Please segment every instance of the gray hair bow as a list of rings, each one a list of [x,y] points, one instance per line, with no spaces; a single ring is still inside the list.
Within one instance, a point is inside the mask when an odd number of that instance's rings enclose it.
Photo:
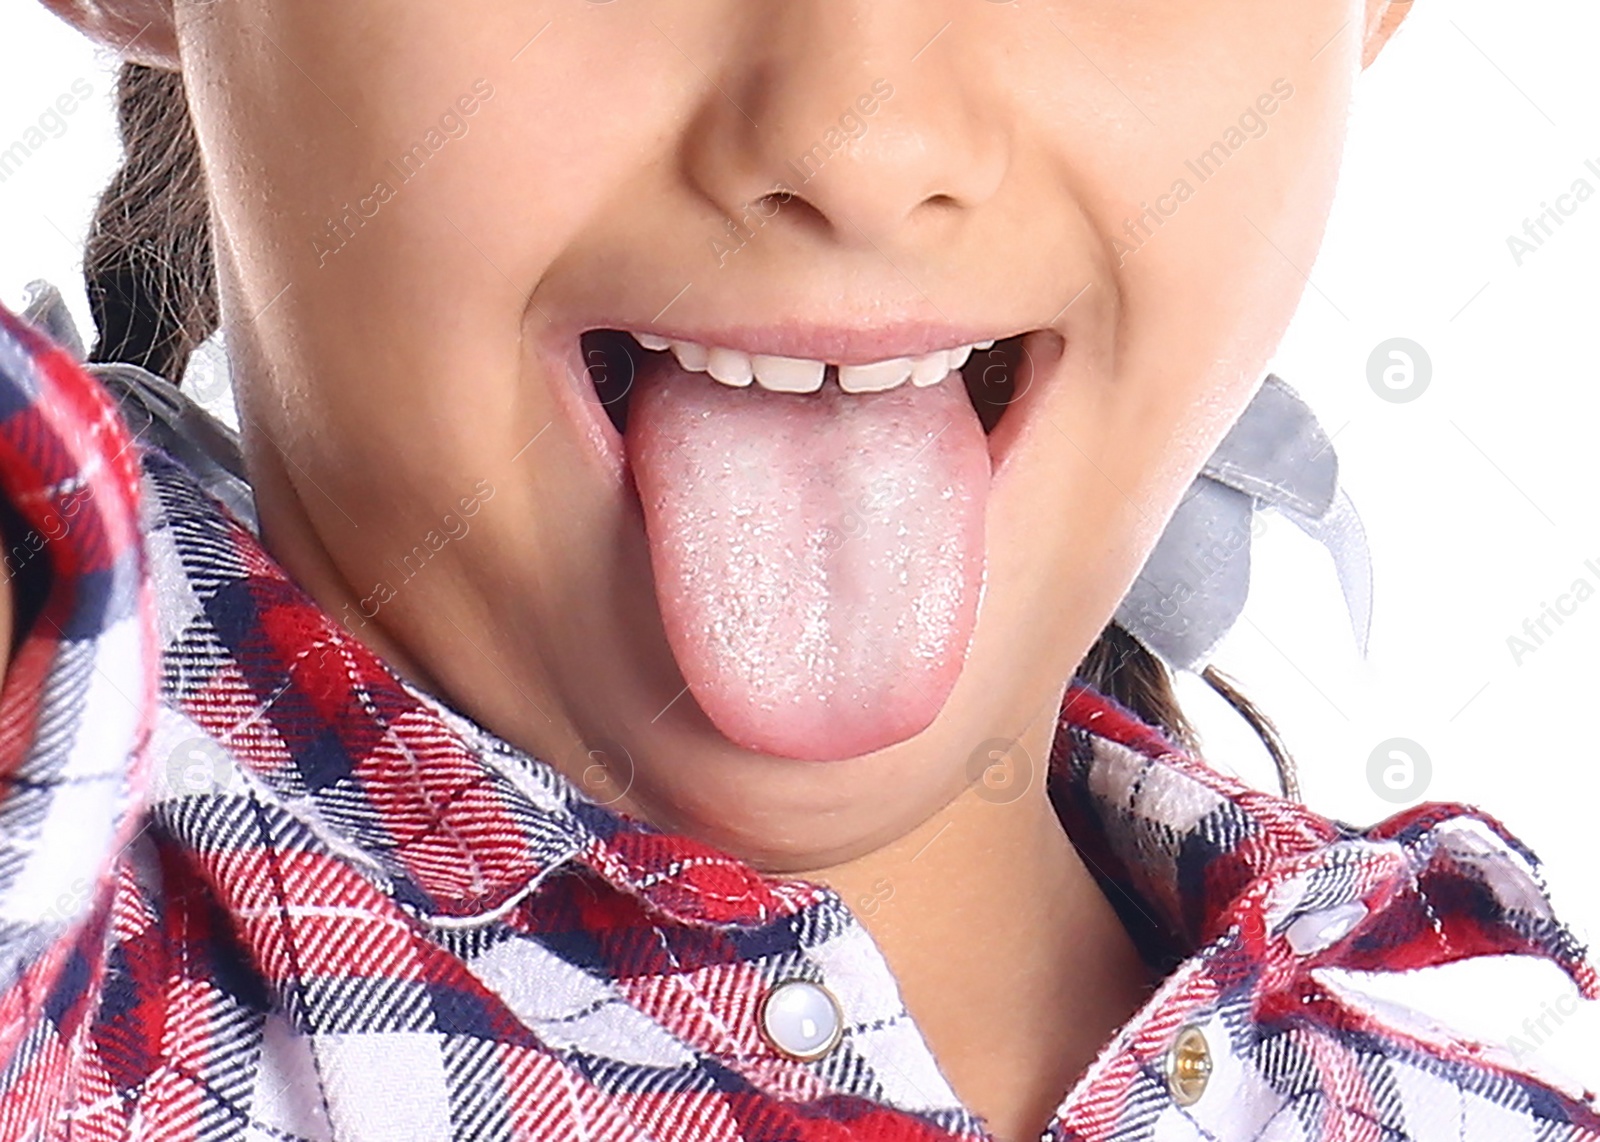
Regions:
[[[1360,654],[1366,654],[1370,626],[1373,572],[1364,530],[1349,496],[1338,484],[1338,463],[1330,440],[1305,402],[1279,377],[1271,375],[1201,470],[1116,612],[1115,621],[1172,668],[1199,672],[1243,611],[1250,583],[1250,546],[1260,509],[1271,507],[1323,545],[1332,556]]]
[[[133,438],[162,449],[186,466],[204,488],[223,502],[251,531],[258,528],[254,499],[247,478],[238,433],[208,412],[177,385],[137,365],[125,362],[85,363],[84,369],[102,383],[116,401]],[[59,290],[47,280],[35,280],[27,285],[27,300],[21,317],[38,328],[81,363],[85,361],[85,344]],[[194,377],[207,345],[191,356],[187,377]],[[221,345],[221,331],[207,341],[213,347]]]

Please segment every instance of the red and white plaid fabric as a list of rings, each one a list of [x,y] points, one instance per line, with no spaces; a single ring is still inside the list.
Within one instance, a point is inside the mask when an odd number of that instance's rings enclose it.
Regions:
[[[902,1003],[887,964],[844,900],[821,885],[764,875],[728,855],[590,803],[570,781],[400,679],[284,575],[247,528],[165,453],[130,441],[104,388],[30,327],[0,309],[0,512],[22,633],[0,692],[0,1139],[223,1139],[277,1142],[436,1140],[938,1140],[988,1137],[955,1096]],[[1077,687],[1067,700],[1050,766],[1051,795],[1071,836],[1164,982],[1063,1098],[1046,1140],[1424,1140],[1428,1142],[1600,1139],[1594,1095],[1361,994],[1351,979],[1483,954],[1521,953],[1554,959],[1590,998],[1600,987],[1581,947],[1553,915],[1533,856],[1494,819],[1465,805],[1426,803],[1361,830],[1243,785],[1182,752],[1103,697]],[[757,1031],[758,1004],[770,987],[791,978],[821,983],[839,1000],[846,1026],[837,1048],[811,1063],[783,1057]],[[1186,1027],[1204,1034],[1213,1068],[1199,1100],[1182,1106],[1167,1087],[1168,1052]]]

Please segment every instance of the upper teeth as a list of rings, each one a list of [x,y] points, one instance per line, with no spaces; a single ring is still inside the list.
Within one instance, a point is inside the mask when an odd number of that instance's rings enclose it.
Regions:
[[[682,368],[691,372],[705,372],[721,383],[736,387],[749,386],[753,381],[765,390],[805,394],[821,389],[827,364],[819,360],[747,353],[737,350],[672,339],[648,333],[633,333],[634,339],[648,351],[670,350]],[[910,380],[916,387],[932,386],[966,363],[974,349],[992,348],[994,340],[988,340],[913,357],[899,357],[865,364],[837,366],[839,387],[849,393],[877,392],[895,388]]]

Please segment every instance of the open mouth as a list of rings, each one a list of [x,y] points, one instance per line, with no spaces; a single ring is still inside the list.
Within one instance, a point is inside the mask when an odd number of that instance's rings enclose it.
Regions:
[[[711,722],[733,743],[774,756],[820,760],[854,757],[904,741],[925,729],[946,704],[969,651],[985,580],[985,512],[992,473],[991,440],[1032,382],[1028,334],[956,344],[901,343],[917,351],[873,360],[841,349],[837,361],[759,353],[648,331],[599,328],[580,336],[581,376],[570,377],[586,400],[598,404],[618,434],[642,512],[663,628],[688,688]]]
[[[615,329],[593,329],[581,335],[581,351],[592,393],[619,434],[625,435],[629,405],[637,378],[660,355],[668,355],[685,372],[698,372],[731,387],[759,386],[769,391],[802,394],[817,393],[826,385],[854,394],[887,391],[903,386],[924,387],[949,381],[948,373],[956,371],[985,434],[991,433],[1016,398],[1026,389],[1030,366],[1023,347],[1026,334],[938,350],[929,353],[852,366],[798,358],[757,355],[645,333],[632,333]]]

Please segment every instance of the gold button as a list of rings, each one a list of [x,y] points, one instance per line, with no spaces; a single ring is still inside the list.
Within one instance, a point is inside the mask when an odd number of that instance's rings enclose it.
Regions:
[[[1168,1089],[1176,1103],[1181,1106],[1190,1106],[1197,1102],[1206,1088],[1212,1069],[1212,1061],[1206,1038],[1197,1026],[1189,1025],[1180,1031],[1168,1053],[1166,1064]]]

